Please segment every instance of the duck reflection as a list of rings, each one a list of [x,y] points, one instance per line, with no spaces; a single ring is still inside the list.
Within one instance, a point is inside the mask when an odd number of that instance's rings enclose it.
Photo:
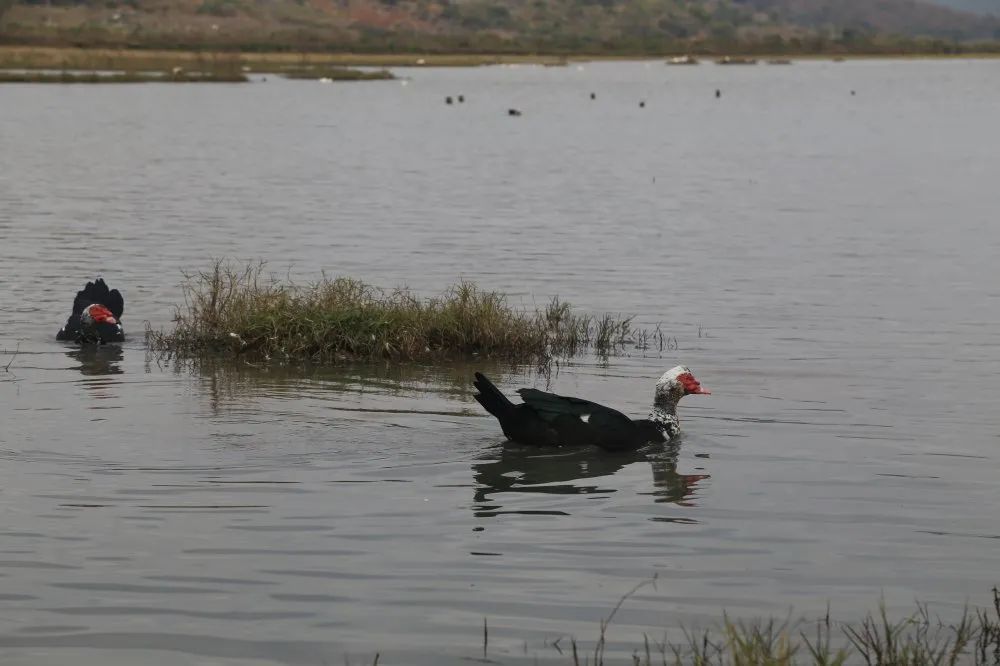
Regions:
[[[123,359],[123,349],[118,345],[86,345],[65,353],[70,358],[80,364],[76,367],[84,377],[77,381],[86,391],[90,397],[98,400],[113,399],[118,397],[117,389],[122,382],[115,375],[122,375],[123,371],[120,364]]]
[[[78,369],[84,376],[99,376],[124,374],[119,364],[123,361],[123,351],[120,345],[84,345],[65,353],[68,357],[79,363]]]
[[[490,459],[472,465],[476,484],[474,509],[488,515],[497,509],[495,495],[506,492],[556,494],[585,494],[614,492],[618,489],[585,480],[611,476],[629,465],[648,461],[652,472],[652,489],[649,493],[657,503],[674,503],[688,507],[700,481],[710,478],[708,474],[682,474],[677,471],[680,443],[675,441],[636,451],[612,453],[589,447],[570,449],[525,447],[508,444],[491,453]]]

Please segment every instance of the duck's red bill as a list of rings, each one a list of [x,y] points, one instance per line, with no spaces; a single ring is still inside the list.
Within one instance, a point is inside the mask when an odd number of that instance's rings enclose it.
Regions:
[[[684,387],[685,393],[690,394],[697,394],[710,395],[711,391],[701,386],[700,382],[689,372],[686,372],[678,376],[678,379]]]

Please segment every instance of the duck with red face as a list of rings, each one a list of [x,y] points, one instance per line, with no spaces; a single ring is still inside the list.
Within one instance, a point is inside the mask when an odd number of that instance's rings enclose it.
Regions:
[[[524,402],[514,404],[484,375],[476,372],[474,385],[479,392],[473,397],[499,420],[501,428],[508,439],[524,444],[539,446],[591,445],[610,451],[635,450],[649,443],[669,441],[680,433],[680,424],[677,414],[677,402],[686,395],[710,395],[686,366],[676,366],[662,375],[656,384],[653,407],[647,419],[633,419],[611,408],[579,398],[563,396],[530,388],[517,390]]]
[[[99,278],[93,282],[88,282],[83,290],[79,291],[74,299],[73,310],[65,325],[57,334],[57,340],[71,341],[86,344],[104,344],[110,342],[122,342],[125,338],[121,318],[124,308],[124,299],[117,289],[109,289],[103,279]]]

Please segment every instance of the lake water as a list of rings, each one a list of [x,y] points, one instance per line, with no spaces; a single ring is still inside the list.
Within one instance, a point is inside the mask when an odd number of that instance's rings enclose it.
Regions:
[[[643,636],[714,622],[724,610],[737,617],[831,614],[849,621],[885,602],[901,612],[919,598],[947,617],[967,602],[984,604],[997,577],[1000,542],[1000,287],[996,128],[1000,61],[799,62],[791,67],[668,67],[658,62],[400,71],[406,81],[327,85],[269,79],[253,85],[3,86],[0,90],[0,276],[4,284],[0,339],[0,659],[6,664],[119,664],[372,663],[442,664],[482,657],[482,621],[489,622],[488,657],[503,664],[566,663],[569,635],[591,646],[601,620],[630,587],[658,576],[624,604],[607,636],[622,664]],[[168,327],[183,276],[221,257],[268,261],[272,271],[307,279],[325,271],[433,295],[461,277],[506,291],[527,307],[558,295],[585,311],[630,313],[676,340],[676,349],[562,363],[550,377],[489,364],[292,369],[208,364],[195,368],[160,362],[145,351],[142,322]],[[605,402],[637,417],[647,413],[656,376],[682,361],[715,393],[681,402],[685,433],[678,445],[618,457],[595,451],[532,451],[505,444],[497,425],[470,397],[471,372],[485,368],[508,390],[529,384]],[[125,346],[83,351],[54,341],[77,289],[98,273],[125,292]]]

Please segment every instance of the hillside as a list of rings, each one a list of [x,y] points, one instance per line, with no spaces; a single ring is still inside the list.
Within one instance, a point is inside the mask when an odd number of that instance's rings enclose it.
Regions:
[[[736,50],[768,52],[894,52],[917,49],[943,50],[957,48],[948,44],[906,41],[919,37],[957,42],[1000,38],[1000,20],[952,10],[917,0],[635,0],[283,0],[0,0],[0,42],[56,45],[313,50],[598,53],[730,52]]]
[[[926,2],[910,0],[811,0],[747,0],[748,4],[760,10],[771,12],[796,25],[818,28],[846,29],[863,34],[889,33],[899,35],[926,36],[957,40],[970,39],[994,39],[1000,36],[996,32],[1000,24],[996,20]]]
[[[933,3],[956,10],[985,15],[991,15],[1000,17],[1000,0],[932,0]]]

